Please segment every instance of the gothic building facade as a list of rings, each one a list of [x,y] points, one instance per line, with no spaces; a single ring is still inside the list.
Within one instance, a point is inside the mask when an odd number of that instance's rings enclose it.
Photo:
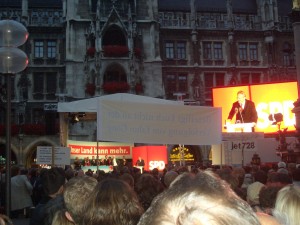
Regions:
[[[57,102],[65,102],[122,92],[130,93],[173,100],[183,100],[187,104],[212,106],[212,88],[216,87],[289,81],[297,81],[294,53],[295,48],[292,23],[290,16],[292,9],[292,0],[173,0],[15,0],[11,1],[1,0],[0,5],[0,18],[17,20],[26,26],[30,34],[27,42],[23,47],[29,58],[28,69],[13,77],[12,116],[15,126],[13,143],[12,147],[17,159],[21,157],[31,163],[34,158],[34,149],[37,145],[59,143],[58,128],[58,117],[56,111]],[[5,104],[5,76],[0,76],[2,106]],[[5,107],[0,107],[0,124],[4,124]],[[4,149],[4,131],[0,137],[0,148]],[[19,156],[20,148],[24,154]],[[78,128],[73,126],[74,132]],[[34,135],[39,135],[37,139]]]

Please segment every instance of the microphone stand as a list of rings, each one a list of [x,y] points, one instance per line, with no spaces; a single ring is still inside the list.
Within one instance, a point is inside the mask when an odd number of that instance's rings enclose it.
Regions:
[[[240,105],[239,109],[239,113],[242,120],[242,123],[244,123],[243,117],[242,114],[243,109]],[[243,144],[242,151],[242,166],[244,166],[244,146]],[[241,132],[243,133],[244,132],[243,128],[241,128]]]
[[[243,112],[241,111],[243,110],[241,106],[238,111],[239,111],[240,116],[242,120],[242,123],[244,123],[243,117],[241,112]]]

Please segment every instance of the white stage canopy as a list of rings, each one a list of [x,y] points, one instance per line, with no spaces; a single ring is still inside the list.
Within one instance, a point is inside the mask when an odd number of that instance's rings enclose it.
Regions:
[[[125,142],[155,144],[174,144],[197,145],[203,145],[220,144],[222,141],[222,133],[221,108],[200,106],[189,106],[183,105],[183,102],[177,101],[173,101],[130,94],[123,94],[115,94],[65,103],[58,103],[58,112],[97,112],[97,140],[106,141]]]
[[[117,100],[125,102],[130,101],[130,102],[145,103],[167,104],[177,105],[181,104],[182,106],[183,102],[173,101],[155,98],[137,95],[124,93],[118,93],[120,94],[115,94],[107,95],[99,97],[92,98],[75,101],[69,102],[59,102],[57,112],[97,112],[98,104],[99,104],[99,100],[103,99],[112,100]]]

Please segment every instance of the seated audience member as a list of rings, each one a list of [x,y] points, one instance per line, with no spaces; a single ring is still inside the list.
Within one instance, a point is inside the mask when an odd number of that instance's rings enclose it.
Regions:
[[[273,214],[282,224],[291,225],[299,225],[300,217],[300,188],[294,185],[287,185],[280,190],[277,195],[275,206],[273,213]]]
[[[138,196],[140,202],[145,210],[149,207],[154,197],[155,197],[164,190],[164,187],[162,183],[151,175],[152,174],[142,174],[137,180],[136,184],[135,185],[135,190]]]
[[[126,183],[120,180],[112,178],[107,178],[100,182],[99,182],[94,190],[86,201],[83,218],[81,225],[98,225],[102,224],[113,225],[136,225],[144,211],[138,200],[136,194],[132,188]]]
[[[198,174],[187,173],[179,175],[171,184],[169,188],[155,198],[151,205],[141,218],[138,225],[169,225],[173,224],[196,225],[260,225],[258,218],[250,206],[244,201],[237,196],[227,183],[219,178],[211,172],[206,171],[197,173]]]
[[[30,221],[30,225],[39,225],[43,224],[44,219],[46,216],[46,209],[47,205],[50,200],[55,198],[60,195],[63,191],[63,185],[65,184],[66,178],[65,180],[64,170],[61,168],[53,167],[55,168],[48,169],[44,171],[41,175],[41,182],[44,194],[44,195],[34,210]]]
[[[64,191],[63,195],[66,209],[65,216],[66,214],[67,219],[75,224],[79,224],[82,217],[84,213],[83,211],[83,207],[85,203],[87,198],[89,197],[96,186],[98,181],[94,178],[89,176],[78,176],[71,179],[65,184]]]

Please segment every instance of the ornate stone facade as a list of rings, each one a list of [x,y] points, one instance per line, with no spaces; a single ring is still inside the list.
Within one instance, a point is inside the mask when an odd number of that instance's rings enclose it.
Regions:
[[[23,0],[0,2],[0,19],[15,19],[25,24],[30,34],[29,38],[24,48],[29,58],[29,67],[21,74],[15,74],[12,120],[17,124],[24,123],[39,123],[47,125],[47,135],[55,135],[59,146],[59,138],[57,134],[58,120],[54,107],[58,101],[70,101],[104,95],[116,92],[125,92],[173,100],[182,99],[188,104],[212,106],[212,88],[224,86],[289,81],[297,80],[295,61],[295,47],[292,22],[290,16],[293,7],[292,0],[192,0],[188,1],[176,0],[78,0],[71,1],[63,0],[52,0],[36,1]],[[91,140],[95,137],[95,126],[88,120],[87,125],[77,124],[70,126],[70,134]],[[22,74],[27,76],[30,81],[26,87],[17,84]],[[36,144],[29,148],[25,147],[27,156],[31,156],[35,150]],[[0,111],[0,124],[4,123],[3,116],[3,107]],[[41,137],[41,143],[52,144]],[[4,78],[0,76],[0,84],[4,84]],[[4,139],[0,136],[0,143],[4,143]]]

